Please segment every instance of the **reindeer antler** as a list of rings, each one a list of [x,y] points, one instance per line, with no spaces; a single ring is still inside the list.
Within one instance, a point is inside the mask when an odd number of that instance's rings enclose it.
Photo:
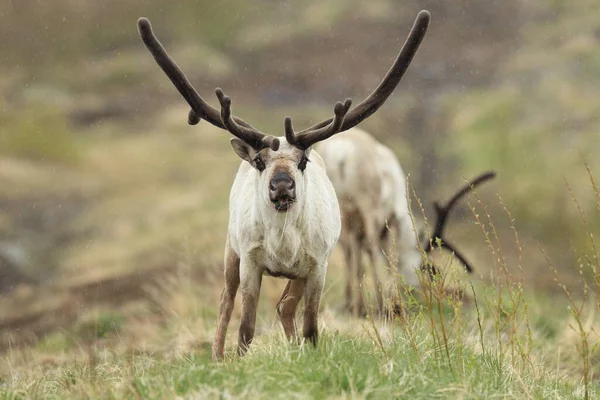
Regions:
[[[299,148],[306,149],[315,143],[326,139],[339,132],[352,103],[351,99],[346,99],[343,103],[337,102],[334,107],[334,112],[335,116],[329,125],[306,132],[295,133],[292,124],[292,120],[289,116],[285,118],[284,123],[286,139],[289,143]]]
[[[347,99],[344,103],[339,102],[334,106],[335,116],[297,133],[293,129],[291,117],[286,117],[284,122],[286,138],[289,143],[304,150],[315,143],[326,139],[337,133],[350,129],[376,112],[384,103],[399,83],[411,62],[425,35],[430,21],[430,15],[428,11],[422,10],[418,15],[406,41],[394,63],[380,84],[367,98],[350,111],[351,100]],[[156,61],[193,110],[188,113],[188,124],[195,125],[203,119],[220,128],[228,131],[257,149],[268,147],[276,151],[279,146],[279,140],[269,135],[262,133],[240,118],[230,116],[224,119],[223,115],[230,112],[225,109],[231,106],[222,107],[221,113],[206,103],[199,95],[176,64],[168,55],[152,31],[150,23],[146,18],[139,18],[138,23],[139,32],[143,41],[154,57]]]
[[[140,36],[157,63],[192,109],[188,116],[188,123],[193,126],[204,119],[213,125],[229,132],[258,150],[268,147],[276,151],[279,147],[279,140],[273,136],[262,133],[243,120],[231,115],[230,100],[227,96],[222,96],[230,101],[226,111],[221,102],[222,109],[220,113],[203,100],[178,66],[169,56],[154,34],[149,20],[145,18],[140,18],[137,23]],[[226,114],[227,118],[221,118]],[[219,93],[216,93],[220,100]]]
[[[296,134],[297,146],[305,149],[317,142],[325,139],[336,133],[345,131],[355,126],[376,112],[385,102],[400,82],[418,49],[427,31],[430,20],[430,13],[423,9],[418,14],[406,41],[392,66],[376,89],[364,100],[351,110],[346,110],[341,122],[337,112],[335,117],[320,122]],[[331,134],[329,129],[333,128],[338,122],[340,126],[336,131]],[[291,127],[291,118],[286,117],[286,127]],[[293,135],[288,135],[286,128],[286,137],[288,142]],[[350,105],[349,99],[347,99],[342,106]],[[337,103],[336,108],[343,104]],[[322,129],[327,129],[326,133]]]
[[[425,249],[425,253],[430,253],[438,243],[441,247],[453,252],[456,257],[461,261],[468,273],[472,273],[473,269],[470,263],[466,260],[465,256],[446,240],[443,235],[444,229],[450,212],[457,202],[464,196],[486,181],[495,177],[497,173],[490,171],[480,175],[461,188],[446,204],[442,206],[438,202],[434,202],[434,206],[437,218],[434,231],[428,244]],[[428,266],[424,265],[422,269],[427,269],[430,275],[437,274],[437,269],[434,265]]]
[[[377,111],[392,93],[403,77],[419,47],[426,33],[430,20],[430,13],[422,9],[418,14],[406,41],[392,66],[378,87],[364,100],[354,108],[350,110],[352,102],[349,98],[342,103],[338,101],[334,108],[335,116],[296,133],[293,128],[292,120],[289,116],[285,118],[284,123],[286,140],[291,144],[304,150],[316,143],[332,136],[337,133],[345,131],[357,125]],[[188,118],[190,124],[198,123],[200,119],[193,106]],[[243,124],[238,119],[238,123]]]

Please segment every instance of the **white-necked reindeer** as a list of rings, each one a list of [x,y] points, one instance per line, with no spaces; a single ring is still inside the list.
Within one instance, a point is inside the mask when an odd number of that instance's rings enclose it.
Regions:
[[[431,265],[424,265],[421,251],[430,252],[438,246],[438,238],[441,247],[452,251],[463,264],[468,272],[472,272],[472,268],[463,255],[442,236],[449,212],[459,199],[475,187],[494,176],[491,172],[483,174],[467,184],[444,206],[434,203],[437,219],[434,232],[429,241],[423,248],[419,248],[418,235],[409,212],[405,175],[394,153],[368,133],[358,128],[353,128],[342,135],[320,143],[316,148],[326,164],[327,173],[336,191],[342,215],[342,230],[340,241],[344,254],[347,271],[346,282],[346,308],[357,315],[364,315],[365,308],[360,291],[364,275],[363,252],[369,256],[377,303],[380,311],[385,311],[383,296],[384,290],[377,270],[382,252],[391,270],[399,272],[407,285],[416,287],[421,283],[417,270],[424,270],[434,275],[438,269]]]
[[[230,320],[237,291],[241,287],[242,299],[242,313],[238,341],[238,353],[243,355],[252,341],[255,329],[256,311],[263,274],[290,279],[277,305],[277,310],[286,335],[291,339],[296,338],[295,312],[301,297],[305,298],[303,329],[303,337],[316,345],[318,338],[318,310],[325,279],[328,258],[340,235],[341,223],[338,202],[334,189],[326,173],[323,161],[315,151],[311,151],[312,145],[353,127],[374,113],[386,100],[400,81],[425,35],[431,17],[427,11],[421,11],[397,59],[377,89],[352,110],[350,100],[334,105],[335,116],[299,132],[293,130],[291,118],[286,116],[284,126],[285,136],[277,138],[260,132],[244,121],[232,115],[230,98],[224,95],[220,88],[215,91],[222,109],[214,109],[202,99],[153,34],[149,20],[142,18],[138,20],[139,33],[149,51],[191,108],[188,120],[189,124],[197,124],[202,119],[233,134],[231,145],[242,161],[230,192],[230,214],[225,251],[225,286],[221,297],[216,334],[213,344],[213,359],[223,359],[227,327]]]

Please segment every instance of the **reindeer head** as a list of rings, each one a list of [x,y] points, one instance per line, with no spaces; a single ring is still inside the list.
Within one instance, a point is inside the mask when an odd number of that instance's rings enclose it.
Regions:
[[[426,32],[431,17],[428,11],[420,11],[406,41],[394,63],[379,86],[363,101],[351,110],[352,103],[350,99],[334,104],[334,117],[295,133],[290,116],[284,119],[285,136],[278,138],[261,132],[243,120],[232,115],[231,100],[219,87],[215,92],[221,107],[219,112],[203,100],[154,35],[149,21],[145,18],[138,19],[138,28],[142,40],[161,68],[191,107],[187,122],[192,126],[204,119],[215,126],[228,131],[236,138],[231,138],[231,145],[238,156],[250,164],[260,179],[256,179],[262,187],[259,191],[276,212],[287,212],[301,199],[305,181],[311,170],[309,156],[312,145],[353,127],[377,111],[391,94],[402,78],[414,56]]]
[[[441,205],[437,201],[433,203],[436,214],[436,221],[434,231],[424,249],[425,253],[429,253],[438,248],[446,249],[452,252],[456,258],[460,260],[468,273],[472,273],[473,269],[471,265],[466,259],[464,255],[460,252],[449,242],[445,239],[443,234],[449,214],[452,209],[461,198],[473,190],[478,186],[488,180],[492,179],[497,175],[493,170],[482,174],[470,181],[459,190],[455,194],[445,205]],[[439,268],[432,264],[428,263],[422,265],[422,270],[428,272],[431,277],[439,272]]]
[[[255,182],[258,186],[257,190],[264,203],[278,213],[285,213],[292,209],[297,200],[303,198],[305,178],[310,172],[309,152],[291,145],[281,138],[279,147],[277,151],[267,148],[258,151],[239,138],[231,138],[230,143],[237,155],[243,160],[247,161],[254,169],[248,173],[256,174]]]

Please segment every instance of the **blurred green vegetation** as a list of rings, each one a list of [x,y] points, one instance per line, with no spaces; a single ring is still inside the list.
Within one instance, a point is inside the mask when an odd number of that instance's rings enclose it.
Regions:
[[[79,146],[71,130],[66,116],[63,110],[55,107],[41,104],[29,104],[25,107],[0,114],[0,153],[44,162],[73,164],[80,160],[81,155]]]
[[[84,321],[80,321],[78,326],[75,329],[76,336],[80,338],[95,339],[99,339],[107,337],[108,335],[121,330],[125,319],[123,315],[116,311],[104,311],[99,313],[92,318]]]

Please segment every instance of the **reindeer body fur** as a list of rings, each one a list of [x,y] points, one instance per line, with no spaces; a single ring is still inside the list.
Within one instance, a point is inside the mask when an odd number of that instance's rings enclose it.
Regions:
[[[324,162],[316,151],[311,151],[306,169],[303,174],[297,174],[296,181],[301,180],[297,185],[298,200],[287,213],[277,213],[269,200],[265,185],[260,176],[260,172],[253,168],[246,162],[241,163],[230,193],[230,213],[228,236],[231,249],[240,257],[247,257],[252,260],[251,267],[260,269],[267,274],[298,278],[305,278],[311,273],[325,274],[326,271],[315,271],[316,267],[326,265],[327,258],[337,242],[341,230],[340,213],[338,203],[333,186],[326,174]],[[285,154],[287,143],[284,138],[280,138],[282,144],[278,153]]]
[[[242,316],[238,340],[238,351],[243,354],[252,340],[255,328],[256,310],[263,275],[288,278],[288,283],[276,307],[286,335],[291,340],[298,338],[295,320],[296,309],[301,298],[305,297],[303,337],[316,344],[318,337],[318,311],[327,269],[327,259],[339,238],[341,230],[340,210],[333,186],[326,173],[324,162],[316,151],[302,151],[290,144],[282,136],[277,152],[265,148],[259,152],[267,167],[261,171],[251,165],[254,152],[233,139],[234,150],[244,159],[239,168],[230,193],[230,215],[225,253],[225,287],[221,299],[218,322],[213,347],[213,358],[223,359],[225,338],[237,290],[241,286],[242,300]],[[269,197],[269,181],[283,171],[295,181],[296,200],[285,213],[278,212]],[[303,172],[296,167],[303,153],[309,159]]]
[[[380,308],[383,307],[381,293],[382,288],[380,284],[377,268],[382,250],[389,265],[400,272],[407,284],[415,286],[419,284],[417,270],[422,263],[414,227],[409,213],[404,172],[392,151],[377,141],[364,130],[354,128],[340,135],[318,144],[317,149],[322,155],[329,175],[339,200],[342,217],[342,232],[339,244],[343,247],[347,269],[346,306],[358,313],[364,313],[361,297],[353,287],[352,276],[356,274],[359,286],[362,282],[364,273],[362,262],[362,255],[364,251],[371,259],[373,278],[377,287],[377,297]]]

